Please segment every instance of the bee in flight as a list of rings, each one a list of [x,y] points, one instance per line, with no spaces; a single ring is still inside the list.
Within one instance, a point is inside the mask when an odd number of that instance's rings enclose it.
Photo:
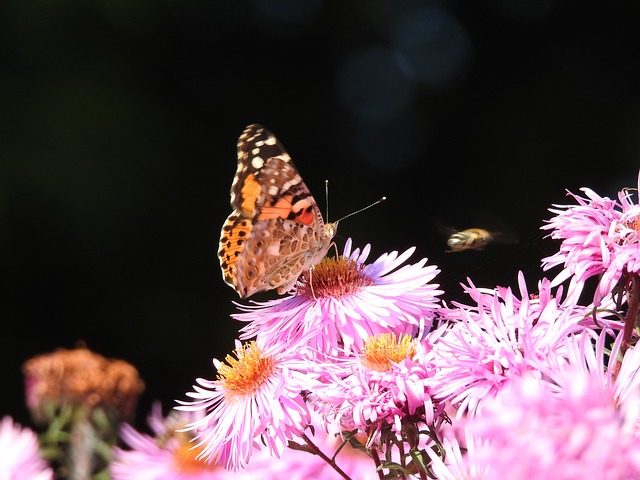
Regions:
[[[468,250],[483,250],[487,245],[495,240],[495,234],[485,229],[479,228],[471,228],[460,231],[455,231],[447,238],[447,244],[449,248],[448,252],[458,252]]]

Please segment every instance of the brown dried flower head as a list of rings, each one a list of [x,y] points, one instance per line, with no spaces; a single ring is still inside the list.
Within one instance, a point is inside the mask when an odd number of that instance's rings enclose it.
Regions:
[[[37,356],[27,361],[23,366],[25,381],[27,405],[36,420],[45,420],[52,406],[56,409],[64,405],[88,407],[90,410],[97,407],[102,407],[108,412],[116,415],[123,419],[132,418],[138,399],[145,387],[135,368],[127,362],[116,359],[107,359],[85,348],[71,350],[61,349],[53,353]]]

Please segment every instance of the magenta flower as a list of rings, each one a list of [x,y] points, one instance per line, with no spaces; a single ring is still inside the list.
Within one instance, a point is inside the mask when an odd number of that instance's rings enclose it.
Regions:
[[[460,423],[467,452],[464,456],[455,440],[445,442],[446,463],[429,451],[437,477],[444,480],[481,478],[487,480],[510,478],[573,480],[579,478],[620,479],[640,478],[640,460],[636,454],[640,445],[639,425],[640,417],[637,372],[640,349],[628,350],[624,356],[622,369],[616,381],[604,362],[605,334],[600,334],[593,346],[592,335],[587,333],[566,339],[568,357],[554,366],[544,366],[541,378],[526,376],[513,381],[496,396],[485,401],[481,413]],[[620,334],[613,347],[611,366],[620,350]]]
[[[554,280],[555,285],[572,276],[581,283],[593,276],[601,275],[594,298],[594,303],[597,307],[603,298],[607,296],[626,272],[636,274],[640,273],[640,206],[632,202],[630,190],[626,189],[619,192],[618,201],[600,196],[588,188],[582,188],[585,198],[568,192],[577,201],[577,205],[556,205],[549,210],[556,215],[541,228],[552,231],[549,237],[562,240],[559,252],[549,257],[543,259],[543,268],[547,270],[561,264],[563,269]]]
[[[364,434],[369,432],[371,425],[385,423],[397,430],[406,417],[421,417],[424,423],[432,425],[434,421],[434,406],[431,400],[426,380],[433,374],[424,361],[425,354],[423,344],[406,336],[396,338],[394,334],[383,334],[368,339],[361,352],[349,358],[339,357],[333,364],[323,366],[324,371],[319,385],[315,386],[311,397],[322,417],[337,431],[345,430],[350,431],[355,429]]]
[[[153,435],[142,434],[126,423],[121,428],[121,438],[130,449],[114,448],[114,457],[109,467],[112,480],[205,480],[214,478],[220,480],[235,478],[232,472],[205,462],[196,458],[200,451],[192,445],[190,435],[176,431],[194,420],[193,414],[186,412],[175,412],[164,418],[159,404],[154,404],[152,411],[148,419]]]
[[[266,347],[255,341],[241,346],[238,342],[234,352],[235,358],[228,355],[224,364],[214,358],[214,364],[218,372],[216,380],[196,379],[198,385],[194,385],[194,391],[186,394],[195,400],[187,402],[180,401],[177,409],[190,412],[203,412],[201,418],[188,424],[185,431],[193,431],[195,445],[201,450],[198,457],[233,470],[246,466],[255,448],[265,445],[272,456],[280,456],[291,439],[302,433],[309,422],[309,413],[301,392],[308,388],[308,378],[301,373],[306,370],[307,362],[296,350],[285,349],[285,345],[276,343]]]
[[[359,249],[351,251],[351,241],[347,240],[343,256],[339,259],[326,259],[298,281],[296,295],[249,306],[240,306],[244,313],[233,315],[237,319],[248,323],[242,330],[241,339],[256,338],[265,342],[280,341],[292,344],[304,342],[309,348],[332,355],[352,350],[359,350],[367,337],[384,333],[409,334],[414,335],[422,328],[429,329],[438,303],[436,297],[442,293],[436,284],[430,283],[439,271],[435,266],[425,266],[427,260],[423,259],[412,265],[403,265],[413,252],[412,248],[399,255],[395,252],[384,254],[371,264],[364,264],[371,248],[367,245],[361,253]]]
[[[37,435],[31,430],[20,426],[14,423],[11,417],[5,416],[0,423],[0,479],[54,480],[53,472],[41,455]]]
[[[441,310],[442,317],[454,323],[444,332],[437,332],[438,338],[433,339],[433,349],[429,354],[429,361],[437,373],[430,379],[434,398],[450,401],[458,410],[459,417],[466,412],[474,413],[480,403],[506,387],[512,379],[522,377],[540,369],[540,362],[552,362],[557,357],[566,357],[565,340],[568,335],[584,330],[579,324],[591,311],[587,308],[561,304],[557,297],[551,295],[549,280],[540,281],[538,297],[530,298],[523,275],[519,274],[520,298],[516,297],[509,288],[498,288],[492,291],[477,288],[472,284],[465,290],[477,305],[471,306],[456,304],[456,308],[445,308]]]
[[[350,357],[337,357],[333,365],[325,365],[319,379],[320,384],[314,387],[309,398],[315,409],[323,420],[328,431],[360,435],[362,446],[367,448],[381,469],[393,468],[391,464],[406,466],[411,455],[420,455],[419,450],[433,448],[433,437],[445,421],[443,404],[432,401],[427,379],[432,375],[432,368],[425,362],[426,344],[408,336],[397,337],[393,334],[382,334],[367,339],[362,350]],[[379,454],[383,454],[386,461],[382,461]]]

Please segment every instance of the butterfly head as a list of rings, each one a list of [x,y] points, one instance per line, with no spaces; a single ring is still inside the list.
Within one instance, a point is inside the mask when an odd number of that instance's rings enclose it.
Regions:
[[[325,236],[328,238],[332,238],[336,235],[338,226],[338,222],[334,222],[332,223],[328,223],[324,224],[324,228]]]

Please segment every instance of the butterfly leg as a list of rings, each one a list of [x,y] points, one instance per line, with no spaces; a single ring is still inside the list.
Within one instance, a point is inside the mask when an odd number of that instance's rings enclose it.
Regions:
[[[312,265],[309,269],[308,271],[309,275],[309,285],[311,290],[312,296],[315,301],[317,301],[317,298],[314,291],[313,286],[313,270],[315,269],[315,265]]]
[[[335,252],[335,257],[336,261],[340,259],[340,256],[337,245],[336,243],[332,241],[330,247],[329,245],[329,250],[332,246],[334,248]]]

